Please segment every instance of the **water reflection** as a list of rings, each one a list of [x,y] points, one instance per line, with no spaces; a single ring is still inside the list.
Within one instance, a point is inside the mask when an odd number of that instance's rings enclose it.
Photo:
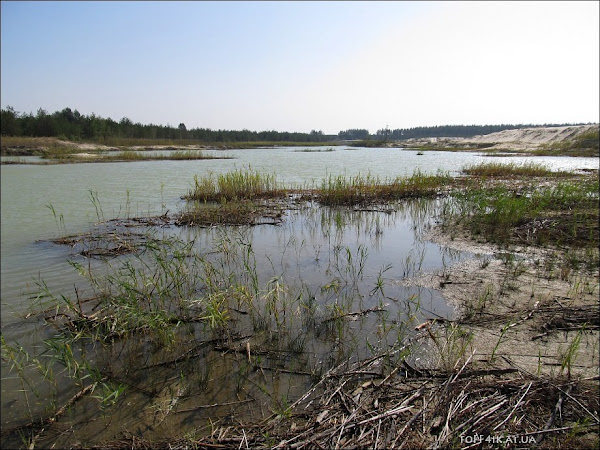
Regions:
[[[192,246],[181,267],[182,277],[162,284],[186,292],[172,305],[165,300],[155,312],[198,315],[203,319],[166,322],[159,328],[165,335],[134,329],[129,339],[110,338],[100,343],[90,341],[70,348],[100,374],[97,394],[106,401],[89,396],[71,407],[62,422],[76,430],[75,435],[49,436],[46,443],[67,446],[72,438],[86,443],[113,438],[124,430],[162,438],[203,427],[209,418],[225,422],[230,415],[254,417],[281,411],[329,368],[374,355],[410,340],[416,324],[433,317],[450,317],[453,312],[437,290],[402,285],[399,280],[444,267],[471,255],[446,249],[422,239],[441,205],[435,200],[414,200],[363,209],[321,207],[309,204],[286,210],[282,224],[251,227],[176,227],[153,229],[157,241],[176,238]],[[123,255],[107,261],[77,255],[77,249],[48,242],[57,235],[95,230],[100,217],[111,218],[178,211],[194,174],[209,170],[224,171],[252,159],[254,169],[280,172],[285,182],[308,183],[326,171],[352,174],[358,170],[382,177],[412,172],[410,154],[394,149],[318,152],[319,165],[310,153],[295,152],[293,165],[278,150],[262,149],[255,151],[236,151],[240,159],[193,162],[102,164],[39,167],[2,166],[2,334],[45,362],[50,361],[63,341],[65,326],[49,313],[24,320],[11,312],[28,313],[37,295],[20,296],[22,292],[38,293],[43,282],[58,300],[62,294],[73,302],[95,296],[99,289],[115,289],[123,281],[154,298],[151,286],[161,280],[156,263],[137,255]],[[21,373],[33,384],[24,389],[23,378],[8,372],[9,362],[3,361],[2,428],[23,425],[33,416],[48,416],[46,408],[64,404],[81,390],[67,371],[57,369],[48,383],[36,367]],[[429,172],[474,163],[474,154],[444,154],[428,159]],[[80,275],[68,260],[103,280],[102,287]],[[64,217],[64,227],[50,216],[48,204]],[[175,249],[171,248],[161,261],[173,261]],[[97,193],[95,205],[89,202],[90,191]]]
[[[143,431],[146,437],[168,436],[168,430],[197,429],[210,417],[225,420],[233,408],[240,419],[245,413],[254,418],[284,407],[304,393],[311,383],[331,368],[379,354],[410,337],[415,325],[430,317],[451,317],[452,310],[435,290],[403,286],[393,281],[439,267],[444,250],[421,239],[436,208],[436,201],[415,200],[375,209],[324,208],[309,204],[286,211],[284,222],[278,226],[230,227],[161,227],[139,245],[149,246],[144,254],[120,256],[106,261],[71,254],[71,261],[80,271],[97,277],[68,295],[74,302],[86,293],[96,298],[109,292],[122,298],[133,294],[138,301],[159,301],[159,309],[180,318],[157,335],[133,328],[124,339],[104,338],[101,346],[91,340],[78,346],[78,354],[107,379],[106,395],[121,388],[118,417],[123,414],[123,421],[108,424],[100,431],[94,418],[110,405],[93,406],[92,399],[73,405],[69,415],[79,440],[109,438],[124,428]],[[60,375],[65,389],[55,392],[46,386],[44,396],[66,398],[79,390],[67,374]],[[159,271],[167,259],[185,274],[167,277]],[[163,239],[177,239],[183,242],[162,252],[151,247]],[[11,426],[26,421],[21,412],[11,410],[4,421]],[[176,286],[177,301],[155,295],[164,287],[174,295],[172,284]],[[63,338],[47,335],[55,351]],[[469,256],[461,253],[452,256],[456,261]],[[22,400],[18,391],[13,399]],[[59,439],[55,444],[68,444]]]

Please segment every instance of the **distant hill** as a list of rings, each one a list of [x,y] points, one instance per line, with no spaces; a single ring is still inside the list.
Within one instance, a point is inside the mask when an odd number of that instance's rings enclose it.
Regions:
[[[470,137],[428,137],[401,141],[397,144],[409,147],[420,147],[454,149],[462,148],[483,149],[490,151],[508,151],[529,152],[537,154],[583,156],[599,156],[599,124],[593,124],[583,125],[554,126],[544,127],[534,127],[504,130]]]
[[[548,128],[585,125],[587,124],[578,123],[580,124],[552,124],[540,125],[524,124],[514,125],[510,124],[492,125],[447,125],[427,127],[420,127],[401,129],[381,129],[371,138],[383,140],[404,140],[417,138],[450,137],[454,137],[467,138],[499,132],[507,130],[514,130],[534,128]]]

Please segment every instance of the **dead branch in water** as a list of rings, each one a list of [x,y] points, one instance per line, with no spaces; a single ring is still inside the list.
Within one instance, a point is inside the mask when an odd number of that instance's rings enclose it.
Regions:
[[[238,447],[265,448],[445,448],[473,443],[474,436],[484,436],[477,448],[493,448],[502,440],[513,439],[516,445],[537,446],[545,439],[562,442],[572,447],[587,447],[598,439],[598,386],[596,382],[529,376],[509,377],[507,373],[472,370],[465,364],[460,371],[453,373],[440,373],[427,377],[407,377],[404,372],[395,371],[383,379],[339,367],[327,373],[319,383],[319,391],[312,390],[287,409],[286,416],[276,415],[260,423],[216,428],[208,437],[193,441],[181,439],[166,442],[152,442],[138,439],[108,443],[102,448],[158,448],[168,446],[175,449],[193,446],[200,448]],[[561,423],[552,429],[559,417]]]

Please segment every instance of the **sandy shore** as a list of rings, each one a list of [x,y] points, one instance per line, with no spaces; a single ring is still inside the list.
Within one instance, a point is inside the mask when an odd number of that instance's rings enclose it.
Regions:
[[[492,245],[477,242],[461,234],[450,235],[436,228],[431,230],[427,238],[441,245],[482,255],[479,259],[471,259],[437,272],[425,274],[410,280],[404,280],[402,284],[440,289],[446,300],[458,309],[461,325],[473,335],[472,346],[475,363],[487,364],[491,362],[499,369],[515,367],[537,375],[557,375],[566,373],[565,360],[569,349],[578,333],[577,328],[588,322],[591,327],[581,333],[581,341],[569,370],[581,378],[600,376],[599,357],[599,334],[597,321],[599,276],[597,270],[593,273],[567,271],[560,267],[557,250],[526,247],[511,249],[514,259],[505,259],[506,251]],[[489,360],[494,353],[494,361]]]
[[[480,135],[467,138],[444,137],[440,138],[409,139],[401,142],[411,147],[426,146],[457,148],[484,148],[488,150],[528,151],[534,150],[546,145],[565,141],[573,139],[580,135],[599,128],[598,124],[588,125],[557,127],[541,127],[506,130],[485,135]]]

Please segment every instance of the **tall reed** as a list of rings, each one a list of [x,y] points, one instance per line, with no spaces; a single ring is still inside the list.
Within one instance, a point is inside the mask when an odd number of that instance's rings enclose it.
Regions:
[[[210,173],[206,176],[200,178],[196,175],[194,178],[194,187],[184,198],[189,200],[210,201],[252,200],[264,198],[272,198],[284,195],[286,191],[276,179],[275,174],[265,174],[249,168],[247,169],[239,169],[228,173],[215,175],[214,173]]]
[[[324,179],[316,195],[318,201],[323,205],[329,206],[344,205],[356,205],[390,201],[404,198],[437,196],[444,186],[450,183],[453,179],[447,174],[439,173],[435,175],[427,175],[418,170],[408,177],[397,177],[393,179],[381,179],[370,174],[364,175],[357,175],[352,177],[334,176]]]

